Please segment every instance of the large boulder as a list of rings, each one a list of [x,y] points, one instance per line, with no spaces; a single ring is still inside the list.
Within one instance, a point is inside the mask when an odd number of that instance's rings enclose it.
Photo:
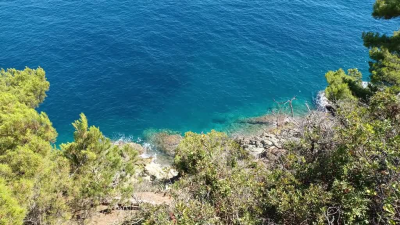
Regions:
[[[114,142],[114,145],[116,145],[122,148],[125,145],[129,145],[134,149],[138,151],[140,155],[146,152],[146,149],[141,145],[137,143],[128,141],[120,140]]]
[[[137,143],[131,142],[127,144],[131,145],[129,146],[132,146],[132,148],[138,151],[140,155],[145,153],[146,151],[146,149],[141,145]]]
[[[178,175],[178,173],[175,169],[168,167],[163,167],[159,164],[152,162],[148,164],[147,164],[144,169],[144,174],[148,176],[150,176],[151,180],[161,180],[170,179]]]
[[[251,155],[255,156],[254,157],[258,158],[261,153],[263,153],[265,149],[262,147],[256,147],[252,146],[247,149]]]

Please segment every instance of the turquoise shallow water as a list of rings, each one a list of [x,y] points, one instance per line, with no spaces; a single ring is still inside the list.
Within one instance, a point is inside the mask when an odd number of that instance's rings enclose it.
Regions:
[[[59,134],[58,142],[71,141],[73,129],[70,124],[84,111],[92,125],[99,126],[106,135],[112,137],[126,136],[140,137],[143,131],[149,128],[200,132],[212,129],[225,130],[238,118],[261,115],[273,107],[273,99],[287,99],[297,95],[296,108],[299,112],[304,109],[304,102],[311,102],[316,93],[326,85],[324,75],[327,70],[356,67],[368,75],[368,51],[362,46],[361,31],[378,31],[390,33],[398,27],[398,20],[378,21],[370,17],[373,0],[322,0],[318,1],[304,0],[228,0],[166,0],[150,1],[122,0],[92,1],[28,0],[10,1],[0,0],[0,68],[43,67],[52,86],[45,103],[38,109],[48,113]]]

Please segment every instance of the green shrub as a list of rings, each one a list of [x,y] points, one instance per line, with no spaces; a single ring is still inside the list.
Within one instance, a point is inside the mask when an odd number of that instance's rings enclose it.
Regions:
[[[181,179],[173,185],[171,193],[175,200],[172,206],[168,207],[154,208],[147,212],[144,224],[256,224],[262,222],[261,216],[262,212],[260,199],[263,180],[263,167],[252,162],[247,152],[240,148],[237,143],[230,139],[226,134],[213,131],[207,134],[197,134],[190,132],[186,133],[184,138],[180,143],[176,151],[175,160],[175,164],[181,175]]]
[[[92,210],[97,206],[104,202],[113,203],[118,197],[128,197],[132,192],[131,186],[127,183],[134,173],[134,166],[138,158],[139,152],[128,144],[121,147],[115,145],[107,138],[103,136],[99,129],[93,126],[89,128],[87,119],[85,115],[81,113],[81,118],[72,124],[75,128],[74,137],[74,142],[61,145],[62,152],[69,161],[71,166],[71,177],[74,189],[71,193],[72,201],[72,207],[76,213],[75,217],[81,219],[87,219],[90,215]]]
[[[10,190],[6,185],[6,183],[4,179],[0,178],[0,224],[3,225],[16,225],[23,224],[23,220],[25,215],[25,209],[19,206],[18,202],[17,201],[13,196],[12,192]]]
[[[362,74],[356,69],[349,69],[347,75],[341,68],[337,71],[330,71],[325,75],[328,85],[325,91],[326,95],[328,99],[335,102],[339,100],[349,99],[354,100],[358,98],[366,101],[373,93],[369,88],[362,88]]]

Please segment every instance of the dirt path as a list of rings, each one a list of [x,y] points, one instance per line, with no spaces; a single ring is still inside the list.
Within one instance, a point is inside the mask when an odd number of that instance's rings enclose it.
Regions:
[[[101,209],[100,208],[98,213],[95,214],[89,223],[89,225],[116,225],[122,223],[124,219],[135,214],[137,210],[112,210],[111,213],[106,214],[104,213],[100,213]],[[172,198],[162,193],[144,192],[138,192],[140,193],[135,193],[135,197],[131,199],[131,202],[134,203],[136,202],[139,206],[140,203],[149,203],[154,205],[167,204],[172,204]]]
[[[140,202],[148,203],[156,205],[163,204],[171,204],[172,200],[173,199],[169,196],[162,193],[144,192],[140,192],[135,194],[135,198]]]

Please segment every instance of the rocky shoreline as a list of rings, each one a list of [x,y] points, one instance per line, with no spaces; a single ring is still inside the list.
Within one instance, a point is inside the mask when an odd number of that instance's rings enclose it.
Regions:
[[[233,137],[236,142],[244,149],[248,151],[253,157],[264,162],[267,166],[271,166],[275,165],[280,158],[288,152],[285,148],[285,143],[289,141],[299,141],[300,133],[296,125],[303,119],[301,117],[293,118],[286,115],[277,115],[275,116],[267,115],[268,118],[276,122],[274,123],[270,123],[261,133],[253,135],[240,135]],[[255,118],[257,121],[263,118]]]
[[[114,221],[118,220],[123,221],[127,218],[133,217],[139,208],[140,204],[145,203],[153,205],[165,204],[169,205],[173,204],[173,199],[170,192],[170,185],[180,178],[178,171],[174,168],[173,159],[175,152],[183,137],[179,134],[175,132],[166,130],[155,131],[151,130],[145,138],[147,143],[137,142],[121,139],[113,143],[116,145],[121,146],[128,144],[139,152],[140,158],[137,165],[137,170],[135,174],[131,179],[135,191],[132,196],[128,201],[131,208],[127,209],[117,204],[109,213],[103,213],[104,208],[108,210],[108,206],[102,206],[89,224],[107,224],[107,221]],[[299,142],[305,135],[304,130],[316,121],[324,120],[328,117],[333,118],[334,113],[334,109],[330,101],[326,98],[325,94],[322,90],[315,98],[315,110],[310,110],[308,114],[296,117],[282,112],[275,112],[257,117],[243,119],[236,122],[249,125],[256,128],[251,130],[243,129],[229,135],[240,147],[247,151],[254,160],[263,163],[267,168],[272,169],[283,165],[281,160],[288,152],[288,143]]]
[[[289,140],[294,141],[298,140],[298,131],[291,125],[301,118],[292,118],[284,115],[274,116],[269,115],[257,118],[251,118],[251,121],[265,121],[265,128],[258,133],[253,135],[239,134],[233,135],[232,139],[236,141],[242,148],[246,150],[256,159],[262,160],[268,164],[272,164],[287,152],[284,147],[285,142]],[[136,175],[146,182],[164,181],[173,179],[178,176],[178,172],[173,168],[172,159],[173,153],[183,137],[176,137],[176,134],[170,135],[165,135],[164,133],[163,145],[168,147],[168,152],[164,152],[163,157],[171,157],[171,164],[159,163],[158,157],[161,155],[149,155],[150,150],[148,146],[144,146],[138,143],[132,142],[125,142],[119,141],[115,143],[116,145],[129,144],[140,152],[143,165],[142,165]],[[280,122],[274,123],[273,124],[272,120]],[[161,151],[166,151],[165,149],[161,149]]]
[[[259,117],[249,118],[239,121],[240,123],[257,124],[262,126],[257,133],[247,133],[245,132],[232,134],[231,138],[237,142],[240,146],[256,159],[262,160],[268,165],[273,165],[282,155],[286,154],[285,143],[289,141],[298,141],[301,137],[299,126],[305,117],[292,117],[283,113],[277,113],[264,115]],[[127,142],[123,140],[116,141],[114,144],[118,145],[129,144],[134,148],[138,150],[142,159],[143,164],[137,174],[142,180],[149,182],[170,180],[178,176],[178,172],[173,167],[173,158],[175,151],[183,137],[176,133],[169,131],[154,132],[154,135],[150,138],[151,144],[142,145],[135,142]],[[331,112],[332,108],[331,102],[326,98],[325,94],[322,90],[318,94],[315,100],[316,112],[323,113]],[[159,154],[154,154],[154,147]]]
[[[242,123],[254,124],[261,125],[258,132],[238,132],[229,136],[241,147],[248,152],[253,159],[262,163],[268,168],[274,168],[281,165],[280,160],[289,152],[286,148],[288,142],[299,142],[304,135],[304,128],[312,121],[316,121],[326,117],[332,117],[329,111],[330,102],[325,97],[323,93],[319,93],[319,106],[317,110],[311,111],[307,116],[295,117],[282,113],[269,114],[240,121]],[[162,131],[153,135],[150,143],[142,144],[130,141],[120,140],[114,142],[115,145],[122,146],[128,144],[138,151],[140,155],[140,159],[136,173],[132,178],[132,182],[135,192],[130,200],[130,204],[135,206],[141,203],[147,203],[155,205],[160,204],[171,204],[172,199],[169,193],[170,185],[179,178],[178,172],[173,165],[173,159],[176,149],[183,138],[181,135],[167,131]],[[97,220],[92,221],[94,225],[99,221],[109,217],[115,219],[114,217],[125,219],[128,211],[119,209],[117,206],[109,216],[98,212]],[[113,215],[118,212],[122,215]],[[169,158],[165,161],[161,158]],[[154,148],[158,149],[155,152]]]

